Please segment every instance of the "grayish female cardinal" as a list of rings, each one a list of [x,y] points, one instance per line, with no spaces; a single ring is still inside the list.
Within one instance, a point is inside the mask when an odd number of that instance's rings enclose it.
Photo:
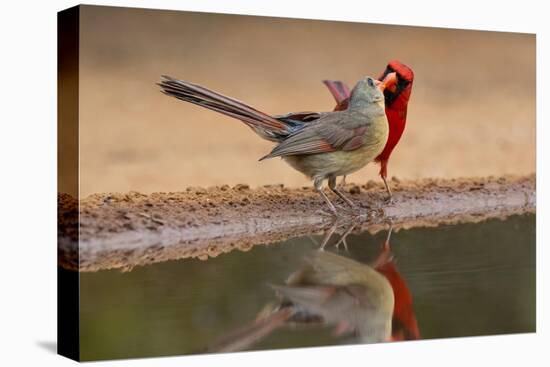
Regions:
[[[284,286],[272,286],[283,299],[278,303],[266,306],[253,322],[223,337],[208,349],[212,352],[224,352],[244,350],[279,328],[291,325],[304,325],[327,324],[335,326],[334,335],[352,334],[358,342],[368,343],[389,341],[416,340],[421,338],[414,310],[412,296],[407,284],[397,269],[390,247],[391,226],[377,258],[369,265],[365,265],[351,259],[322,251],[313,252],[307,259],[305,267],[291,275]]]
[[[389,136],[386,144],[383,150],[374,160],[381,165],[379,173],[385,185],[390,201],[393,195],[387,182],[387,167],[390,156],[393,150],[398,143],[404,131],[406,122],[408,103],[412,89],[414,77],[414,73],[409,67],[397,60],[393,60],[388,63],[384,72],[380,75],[379,80],[384,80],[388,74],[396,73],[397,82],[384,89],[385,103],[385,110],[389,125]],[[349,105],[350,95],[350,91],[346,84],[341,81],[324,80],[323,82],[327,87],[335,99],[337,104],[333,111],[342,111],[347,109]]]
[[[350,206],[355,207],[354,203],[341,193],[336,186],[336,178],[357,171],[381,154],[388,139],[389,131],[388,123],[384,109],[384,89],[396,84],[396,73],[388,73],[381,82],[368,76],[359,81],[350,93],[346,110],[320,113],[312,112],[291,113],[286,115],[274,116],[261,112],[237,100],[192,83],[164,76],[159,84],[163,93],[187,102],[192,103],[237,119],[249,126],[260,137],[277,143],[274,149],[260,160],[276,157],[281,157],[294,168],[313,180],[315,188],[327,203],[331,212],[336,215],[336,208],[322,190],[323,181],[327,178],[329,188]]]
[[[313,251],[307,259],[304,267],[290,276],[285,285],[272,286],[281,297],[281,302],[276,306],[263,311],[253,323],[228,335],[209,348],[210,352],[226,352],[242,350],[255,343],[281,326],[297,324],[324,324],[334,326],[334,335],[339,336],[352,334],[359,343],[372,343],[390,341],[392,333],[392,316],[394,308],[394,295],[390,282],[381,274],[371,267],[348,258],[324,251]]]

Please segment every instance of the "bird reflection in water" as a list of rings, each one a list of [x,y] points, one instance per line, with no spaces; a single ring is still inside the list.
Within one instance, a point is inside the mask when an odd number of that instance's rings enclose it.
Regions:
[[[322,250],[313,251],[306,256],[303,267],[290,275],[285,285],[270,285],[280,298],[278,302],[265,306],[253,322],[227,335],[208,348],[209,352],[227,352],[245,350],[279,328],[286,327],[294,328],[324,325],[333,327],[333,337],[348,337],[357,343],[372,343],[419,339],[420,335],[412,303],[412,296],[405,281],[398,271],[390,247],[391,227],[376,259],[369,266],[344,256]],[[338,243],[345,243],[345,238],[352,230],[348,230]]]

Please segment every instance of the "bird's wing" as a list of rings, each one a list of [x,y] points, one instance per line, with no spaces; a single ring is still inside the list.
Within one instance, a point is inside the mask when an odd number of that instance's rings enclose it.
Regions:
[[[278,115],[272,116],[278,120],[286,121],[305,122],[311,122],[317,120],[321,115],[321,113],[317,112],[308,111],[305,111],[301,112],[294,112],[283,115]]]
[[[364,140],[364,136],[368,129],[368,125],[369,121],[364,117],[356,117],[346,112],[332,112],[319,115],[319,119],[306,125],[302,128],[289,136],[272,150],[271,153],[261,158],[260,160],[281,156],[312,154],[335,151],[340,150],[345,151],[349,151],[357,149],[363,145]]]
[[[313,316],[321,317],[324,322],[328,324],[336,324],[341,321],[350,321],[355,319],[365,312],[365,306],[369,307],[367,296],[368,296],[368,287],[359,285],[339,286],[321,286],[317,285],[300,287],[273,285],[272,286],[287,303],[290,302],[303,318],[303,313],[307,314],[309,320]],[[353,321],[349,326],[355,327]]]
[[[317,305],[321,305],[325,303],[333,296],[337,289],[337,287],[329,285],[330,286],[313,285],[301,287],[281,285],[275,285],[271,284],[270,286],[279,293],[280,296],[300,305],[308,305],[312,306]]]
[[[277,115],[273,116],[273,117],[289,126],[289,132],[287,136],[291,134],[296,131],[300,130],[305,125],[309,123],[317,121],[323,113],[307,111],[300,112],[296,112],[290,113],[283,115]]]
[[[350,95],[350,90],[348,86],[344,82],[340,81],[328,80],[323,80],[323,82],[330,92],[334,98],[336,102],[338,110],[343,110],[347,108]],[[339,107],[344,107],[342,108],[338,108]],[[345,103],[345,107],[343,106]]]

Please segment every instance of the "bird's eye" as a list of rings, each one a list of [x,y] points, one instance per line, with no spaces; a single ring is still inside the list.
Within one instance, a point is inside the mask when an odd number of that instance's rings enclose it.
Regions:
[[[367,82],[370,87],[374,87],[374,82],[372,78],[368,78],[367,81]]]

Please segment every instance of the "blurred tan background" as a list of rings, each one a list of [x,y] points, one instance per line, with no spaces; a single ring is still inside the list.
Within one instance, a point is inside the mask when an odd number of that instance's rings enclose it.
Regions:
[[[272,143],[262,140],[239,121],[162,95],[155,84],[163,74],[194,82],[244,101],[265,112],[276,114],[302,110],[325,111],[333,109],[333,99],[321,83],[321,79],[341,79],[351,85],[364,75],[378,76],[390,59],[397,58],[413,68],[415,77],[406,130],[390,161],[389,175],[402,178],[476,176],[531,173],[535,171],[535,35],[361,24],[351,23],[84,6],[81,13],[80,74],[80,110],[81,194],[135,190],[147,193],[157,191],[179,191],[187,187],[245,183],[255,186],[277,183],[293,186],[309,185],[309,181],[279,159],[258,162],[272,147]],[[378,166],[373,164],[347,178],[350,183],[377,178]]]

